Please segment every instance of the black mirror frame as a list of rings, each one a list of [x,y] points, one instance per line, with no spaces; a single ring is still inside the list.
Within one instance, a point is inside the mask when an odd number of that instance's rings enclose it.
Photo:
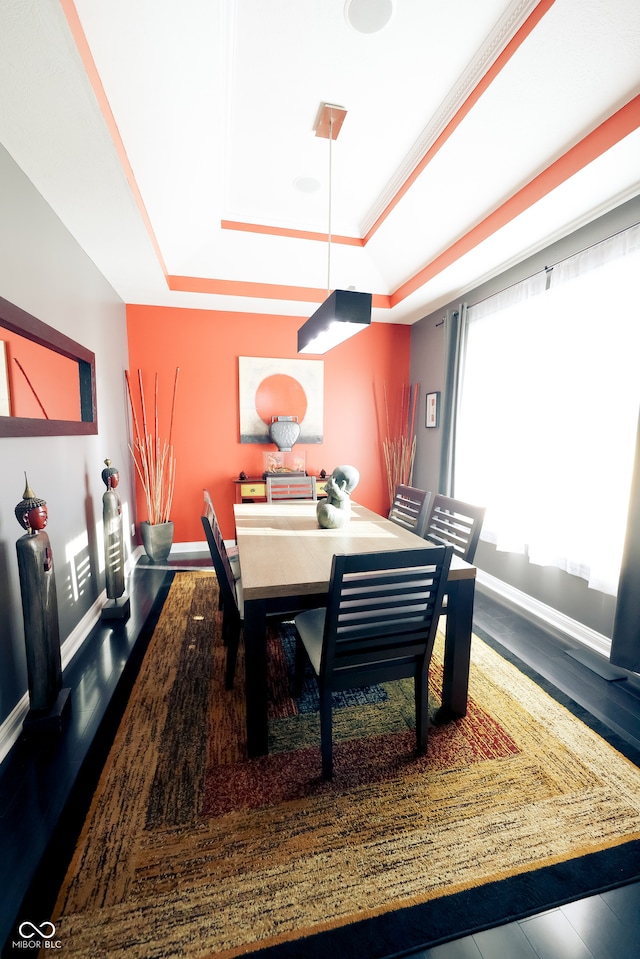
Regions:
[[[0,327],[22,336],[78,363],[81,420],[76,421],[0,416],[0,437],[52,436],[57,435],[89,435],[98,433],[95,374],[95,354],[0,296]]]

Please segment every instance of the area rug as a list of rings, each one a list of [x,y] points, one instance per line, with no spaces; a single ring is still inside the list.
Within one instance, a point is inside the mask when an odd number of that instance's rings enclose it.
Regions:
[[[538,911],[638,877],[640,860],[640,769],[621,752],[476,635],[473,640],[469,711],[466,718],[430,729],[427,756],[414,756],[412,684],[393,683],[335,702],[335,779],[329,784],[320,779],[319,723],[310,682],[298,701],[289,696],[292,627],[274,626],[269,637],[270,755],[250,760],[246,757],[242,650],[233,691],[224,690],[224,660],[215,576],[205,571],[176,573],[92,803],[52,917],[66,956],[148,959],[155,957],[326,957],[374,959],[429,945]],[[436,645],[431,673],[430,711],[436,713],[442,668],[442,639]]]

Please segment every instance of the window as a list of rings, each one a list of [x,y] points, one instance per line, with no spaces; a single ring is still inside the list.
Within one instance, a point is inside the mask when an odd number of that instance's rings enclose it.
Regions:
[[[590,586],[615,596],[624,539],[640,397],[640,319],[635,302],[640,264],[640,224],[467,310],[456,438],[454,486],[456,496],[488,507],[482,536],[498,549],[528,554],[529,562],[558,567],[586,579]]]

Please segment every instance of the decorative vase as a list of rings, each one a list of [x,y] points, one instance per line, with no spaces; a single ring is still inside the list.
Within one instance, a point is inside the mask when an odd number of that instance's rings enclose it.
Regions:
[[[301,432],[301,428],[295,416],[273,416],[269,432],[271,438],[280,451],[286,452],[291,451]]]
[[[147,521],[140,522],[141,537],[145,551],[149,559],[154,563],[162,563],[166,561],[169,555],[172,544],[174,532],[174,523],[170,521],[158,524],[151,524]]]

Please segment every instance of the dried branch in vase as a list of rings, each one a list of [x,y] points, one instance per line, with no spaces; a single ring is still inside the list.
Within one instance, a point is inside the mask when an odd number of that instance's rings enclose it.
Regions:
[[[154,525],[169,522],[174,490],[176,463],[172,441],[172,436],[179,371],[176,367],[170,418],[168,439],[160,439],[158,404],[158,374],[155,375],[153,411],[153,428],[150,432],[142,375],[142,371],[138,369],[138,379],[139,405],[141,416],[141,426],[137,414],[128,370],[125,375],[133,425],[133,445],[129,445],[137,473],[144,491],[149,524]]]
[[[389,504],[393,502],[396,486],[401,485],[411,485],[416,446],[415,425],[415,419],[418,390],[418,386],[403,386],[402,391],[399,416],[399,425],[392,430],[390,422],[388,398],[385,383],[384,390],[387,435],[383,441],[383,447],[388,486]]]

